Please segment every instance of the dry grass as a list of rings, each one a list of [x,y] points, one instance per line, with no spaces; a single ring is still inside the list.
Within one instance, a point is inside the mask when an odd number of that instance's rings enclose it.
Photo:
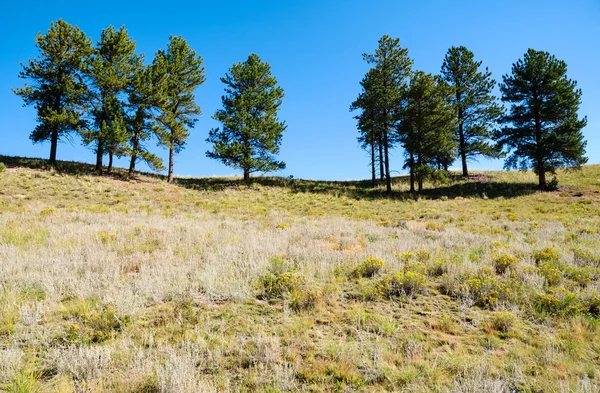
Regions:
[[[72,173],[9,166],[0,177],[0,392],[225,392],[250,391],[563,392],[595,392],[600,384],[600,297],[600,168],[592,166],[579,173],[562,175],[563,189],[553,193],[535,193],[509,184],[529,184],[531,174],[486,173],[470,181],[431,187],[427,198],[414,199],[401,193],[390,199],[362,188],[360,183],[321,183],[272,179],[246,188],[233,180],[183,180],[172,187],[159,178],[143,176],[134,181]],[[473,193],[473,182],[483,189],[505,195]],[[265,283],[275,290],[265,293]]]

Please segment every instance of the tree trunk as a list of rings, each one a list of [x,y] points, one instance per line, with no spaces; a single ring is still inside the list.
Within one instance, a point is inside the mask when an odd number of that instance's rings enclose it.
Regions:
[[[243,177],[245,184],[249,185],[250,183],[250,172],[248,168],[244,168],[244,172]]]
[[[51,145],[49,161],[49,165],[54,168],[56,167],[56,157],[57,149],[58,135],[58,131],[59,130],[55,129],[52,131],[51,138]]]
[[[96,171],[100,174],[102,174],[103,158],[103,145],[102,141],[98,138],[97,144],[98,144],[96,152]]]
[[[414,155],[412,154],[410,154],[409,164],[410,176],[410,192],[415,192],[415,183],[414,164]]]
[[[138,143],[139,143],[137,135],[135,133],[132,139],[132,152],[130,164],[129,169],[128,177],[131,178],[134,176],[136,160],[137,160]]]
[[[543,190],[547,188],[546,177],[546,173],[544,169],[542,168],[539,172],[538,174],[539,182],[538,188]]]
[[[465,142],[463,119],[463,111],[461,105],[461,94],[457,92],[457,102],[459,107],[458,110],[458,122],[459,144],[459,148],[461,159],[463,176],[468,178],[468,174],[467,159]]]
[[[383,182],[385,178],[384,175],[384,168],[383,149],[383,144],[381,140],[381,136],[377,139],[379,139],[378,147],[379,153],[379,166],[380,180]]]
[[[109,152],[109,161],[107,169],[107,173],[110,173],[112,169],[113,161],[113,153],[111,152]]]
[[[372,182],[372,188],[376,188],[376,175],[375,156],[375,145],[374,138],[371,143],[371,162]]]
[[[420,174],[418,177],[418,192],[421,193],[423,189],[423,173],[422,170]],[[418,154],[417,159],[417,165],[421,168],[422,163],[422,159],[421,154]]]
[[[172,146],[169,150],[169,159],[168,178],[168,183],[173,183],[173,176],[174,156],[174,149]]]
[[[387,194],[392,192],[391,184],[391,180],[389,164],[389,156],[388,137],[388,133],[387,126],[384,132],[384,150],[385,168],[386,186],[386,190]]]

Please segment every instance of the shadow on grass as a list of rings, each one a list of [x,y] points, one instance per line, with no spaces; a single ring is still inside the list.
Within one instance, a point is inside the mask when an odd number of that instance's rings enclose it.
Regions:
[[[96,170],[95,165],[91,164],[74,161],[65,161],[57,160],[56,167],[52,168],[48,163],[48,159],[34,158],[0,155],[0,162],[4,164],[9,168],[25,168],[41,170],[54,170],[61,174],[78,176],[89,175],[93,176],[98,174]],[[125,181],[130,180],[128,176],[128,170],[123,168],[113,167],[110,173],[106,173],[106,165],[103,168],[103,176]],[[139,175],[161,179],[166,179],[166,176],[154,173],[136,171],[136,180]]]
[[[445,198],[452,199],[459,197],[468,198],[512,198],[536,193],[536,185],[532,183],[520,183],[498,182],[487,176],[478,176],[465,179],[460,176],[452,176],[448,185],[440,185],[426,189],[420,193],[411,193],[407,191],[395,191],[390,194],[386,193],[383,184],[378,184],[377,188],[371,188],[371,180],[345,181],[318,181],[277,177],[253,177],[250,187],[267,187],[288,189],[293,192],[302,193],[328,194],[334,196],[345,196],[357,199],[386,199],[403,200],[420,198],[435,199]],[[241,178],[176,178],[176,184],[189,189],[205,191],[222,191],[229,188],[241,188],[246,187]],[[392,187],[407,189],[409,184],[408,176],[393,177]]]
[[[403,191],[395,191],[390,194],[386,193],[383,185],[380,181],[375,189],[371,187],[371,180],[343,181],[319,181],[270,176],[261,176],[253,177],[251,187],[263,187],[287,189],[293,192],[323,194],[339,197],[344,196],[357,199],[384,199],[403,200],[420,198],[437,199],[444,197],[452,200],[457,197],[470,198],[511,198],[536,193],[536,187],[535,183],[505,182],[497,182],[489,175],[479,175],[465,179],[458,175],[452,174],[449,179],[449,184],[439,185],[426,189],[420,194]],[[185,188],[200,191],[221,191],[232,188],[243,189],[247,187],[241,178],[203,177],[175,178],[175,184]],[[5,156],[0,155],[0,161],[9,168],[22,167],[43,170],[51,170],[46,159]],[[57,161],[56,172],[71,175],[97,175],[95,165],[71,161]],[[114,167],[111,173],[102,175],[120,180],[128,180],[128,173],[126,169]],[[407,189],[409,184],[409,176],[397,176],[392,179],[393,188]],[[166,175],[144,172],[136,172],[136,179],[140,181],[139,175],[162,180],[166,180]]]

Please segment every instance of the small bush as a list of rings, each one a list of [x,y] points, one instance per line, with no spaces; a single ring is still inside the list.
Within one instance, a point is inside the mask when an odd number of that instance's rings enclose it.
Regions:
[[[507,271],[516,269],[517,261],[516,257],[506,253],[501,253],[495,256],[493,260],[493,264],[497,274],[503,274]]]
[[[513,313],[506,311],[502,311],[500,312],[494,312],[492,315],[491,323],[494,329],[500,332],[505,333],[510,332],[513,328],[516,321],[516,317]]]
[[[560,250],[553,247],[547,247],[543,249],[534,253],[533,258],[536,264],[547,263],[554,263],[558,262],[561,256]]]
[[[538,270],[539,274],[545,278],[546,284],[550,286],[554,286],[559,284],[562,277],[562,273],[557,264],[550,262],[546,262],[539,265]]]
[[[362,262],[351,272],[351,276],[356,278],[365,277],[372,277],[379,273],[385,264],[383,260],[376,258],[372,257],[368,257]]]
[[[268,271],[258,279],[257,283],[258,297],[264,299],[282,298],[283,295],[299,289],[304,285],[306,280],[304,275],[296,271],[295,267],[291,266],[289,259],[285,256],[279,256],[270,260],[270,265]]]
[[[585,305],[578,298],[576,294],[562,287],[552,289],[545,293],[540,293],[535,296],[533,303],[536,311],[543,314],[558,315],[572,315],[587,311]]]
[[[600,257],[594,254],[588,250],[580,249],[582,248],[578,248],[573,251],[574,253],[574,260],[578,265],[583,266],[589,266],[600,267]]]
[[[5,164],[4,164],[0,162],[0,173],[4,172],[6,169],[6,168]]]
[[[479,277],[468,279],[465,286],[462,289],[461,296],[471,296],[478,306],[490,309],[495,309],[500,303],[508,303],[512,301],[514,297],[513,290],[507,281],[498,279],[499,278],[483,274]]]
[[[75,342],[88,344],[93,343],[101,343],[111,338],[114,334],[123,330],[129,323],[129,317],[121,314],[116,307],[109,305],[102,305],[95,302],[84,301],[86,304],[80,306],[75,304],[70,310],[73,314],[69,315],[69,311],[64,315],[71,318],[72,322],[67,329],[67,340],[71,342]],[[85,310],[89,306],[95,307],[90,310]]]
[[[598,269],[593,267],[587,266],[579,268],[575,267],[568,267],[565,271],[566,276],[570,279],[576,282],[582,287],[589,285],[592,281],[598,277]]]
[[[322,292],[318,290],[304,290],[294,289],[286,295],[286,299],[290,308],[294,311],[298,312],[307,310],[314,309],[319,302],[322,296]]]
[[[398,272],[384,276],[379,283],[379,292],[385,297],[389,298],[403,296],[413,296],[424,291],[426,279],[422,274],[411,271],[407,271],[405,272]]]

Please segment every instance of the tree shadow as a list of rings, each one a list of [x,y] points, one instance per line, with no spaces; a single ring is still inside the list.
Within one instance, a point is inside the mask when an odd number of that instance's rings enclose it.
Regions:
[[[509,182],[496,182],[493,177],[486,174],[474,175],[466,179],[458,174],[450,174],[447,184],[436,184],[425,189],[420,193],[412,193],[408,191],[399,191],[399,189],[407,190],[409,186],[409,176],[398,176],[392,178],[392,187],[396,190],[391,193],[386,193],[383,182],[379,181],[374,189],[370,180],[336,181],[324,181],[297,179],[292,177],[260,176],[253,177],[249,186],[244,183],[242,177],[176,177],[173,182],[178,186],[197,191],[211,191],[216,192],[231,189],[258,189],[262,187],[285,189],[295,193],[310,193],[328,195],[336,197],[344,196],[356,199],[363,199],[374,200],[380,199],[403,200],[422,198],[430,199],[451,198],[511,198],[532,194],[537,191],[535,183]],[[74,175],[86,175],[97,176],[96,165],[72,161],[57,161],[57,168],[50,167],[46,159],[8,156],[0,155],[0,161],[10,168],[22,167],[41,170],[55,170],[61,174]],[[114,167],[110,174],[105,172],[102,176],[125,181],[130,181],[127,169]],[[136,171],[135,180],[144,182],[144,178],[151,178],[164,181],[168,178],[164,175],[153,173]]]
[[[8,168],[26,168],[38,170],[44,170],[48,171],[53,170],[60,174],[77,176],[100,176],[112,178],[117,180],[130,181],[128,174],[128,170],[120,167],[113,167],[110,173],[106,172],[106,166],[104,166],[103,174],[99,175],[94,164],[85,163],[74,161],[67,161],[57,160],[55,168],[49,165],[48,160],[40,158],[35,158],[12,156],[8,156],[0,155],[0,163],[2,163]],[[138,181],[143,181],[143,177],[149,177],[162,180],[166,179],[165,175],[147,172],[136,171],[134,179]]]

